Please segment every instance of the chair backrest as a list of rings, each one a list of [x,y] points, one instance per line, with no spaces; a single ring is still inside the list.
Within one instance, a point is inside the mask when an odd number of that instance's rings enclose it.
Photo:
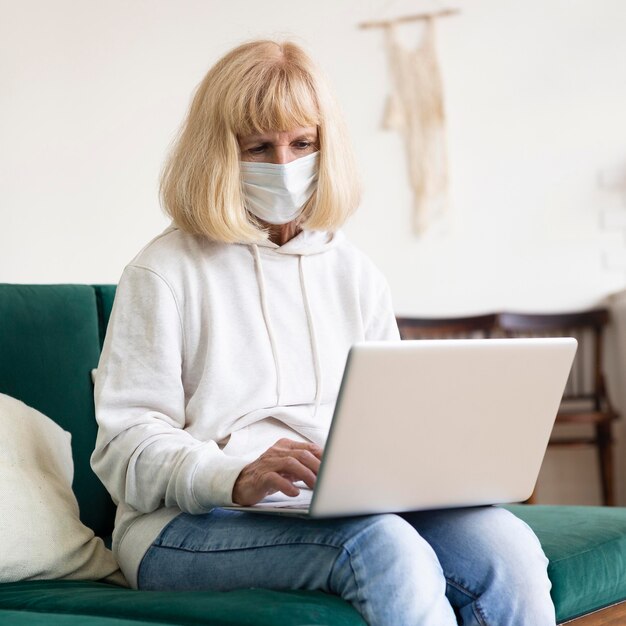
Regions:
[[[605,410],[610,403],[607,396],[603,372],[603,350],[604,330],[610,319],[608,309],[597,309],[588,311],[573,313],[551,314],[501,313],[498,317],[498,325],[508,337],[557,337],[568,336],[575,337],[578,342],[578,349],[564,395],[564,402],[574,403],[589,402],[595,411]]]
[[[402,339],[435,339],[458,338],[489,338],[496,328],[497,318],[495,313],[465,317],[443,318],[397,317],[396,319]]]

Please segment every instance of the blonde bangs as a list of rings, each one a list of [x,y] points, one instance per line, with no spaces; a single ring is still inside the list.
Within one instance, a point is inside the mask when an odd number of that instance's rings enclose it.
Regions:
[[[320,122],[320,109],[314,86],[309,78],[300,68],[290,65],[288,61],[282,61],[267,67],[256,67],[247,72],[237,89],[233,93],[228,108],[224,111],[227,124],[235,135],[245,135],[255,133],[261,133],[273,130],[288,130],[298,127],[318,126]]]

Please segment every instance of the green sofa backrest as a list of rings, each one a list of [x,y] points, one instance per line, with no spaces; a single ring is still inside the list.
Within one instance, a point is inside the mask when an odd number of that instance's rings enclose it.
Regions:
[[[45,414],[71,433],[74,464],[73,488],[79,504],[81,520],[99,536],[106,537],[112,533],[115,508],[111,498],[91,469],[89,459],[94,448],[97,429],[94,412],[93,389],[90,373],[97,365],[115,293],[115,285],[78,285],[72,284],[40,285],[0,284],[0,392],[15,397]]]

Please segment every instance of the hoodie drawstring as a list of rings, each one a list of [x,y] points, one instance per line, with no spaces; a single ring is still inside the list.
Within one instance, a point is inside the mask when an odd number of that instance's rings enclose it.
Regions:
[[[316,415],[321,402],[322,386],[321,363],[320,365],[319,351],[312,314],[309,301],[304,274],[303,263],[303,255],[299,255],[299,270],[301,287],[305,308],[311,343],[312,352],[314,363],[314,368],[316,380],[316,389],[314,415]]]
[[[272,326],[267,303],[266,289],[259,250],[257,245],[253,244],[256,271],[260,294],[262,311],[269,338],[276,371],[277,379],[276,393],[277,397],[276,404],[280,406],[281,390],[281,376],[275,337]]]
[[[314,415],[315,416],[321,403],[322,389],[322,381],[321,364],[319,356],[319,349],[307,290],[303,264],[303,255],[299,255],[298,259],[300,282],[310,338],[314,365],[316,384]],[[268,308],[266,287],[259,250],[257,244],[252,244],[255,260],[256,273],[259,286],[262,311],[269,338],[277,376],[277,385],[276,389],[277,405],[280,405],[282,380],[278,356],[277,344]]]

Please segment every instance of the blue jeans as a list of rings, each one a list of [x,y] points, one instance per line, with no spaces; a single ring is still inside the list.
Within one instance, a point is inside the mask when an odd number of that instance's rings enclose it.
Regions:
[[[339,595],[352,604],[370,626],[446,626],[455,624],[490,626],[555,626],[555,611],[551,600],[546,558],[536,537],[527,525],[506,510],[494,506],[396,515],[390,514],[327,520],[303,519],[216,509],[204,515],[181,514],[169,523],[143,557],[138,574],[139,589],[162,590],[231,590],[251,587],[320,590]]]

